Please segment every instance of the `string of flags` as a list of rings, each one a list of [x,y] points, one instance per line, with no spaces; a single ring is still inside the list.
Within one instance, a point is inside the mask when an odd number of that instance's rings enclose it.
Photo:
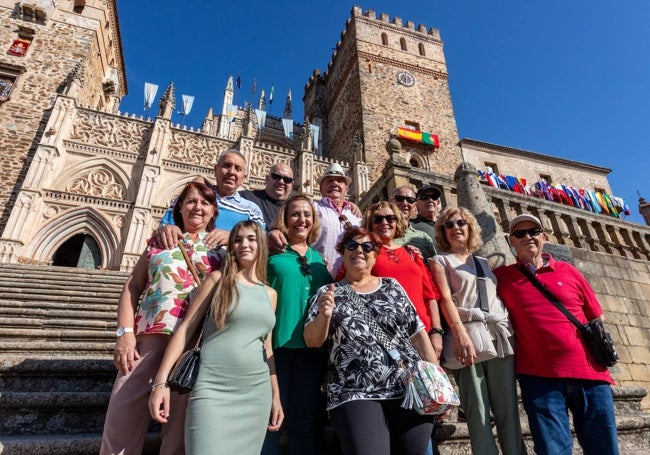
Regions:
[[[500,175],[490,171],[477,170],[479,181],[489,186],[514,192],[590,211],[594,213],[620,218],[624,215],[630,215],[631,211],[624,199],[603,192],[580,188],[568,185],[549,183],[543,178],[531,185],[527,184],[526,179],[508,175]]]
[[[410,141],[432,145],[436,148],[440,147],[439,139],[438,135],[432,133],[415,130],[407,128],[398,127],[398,137],[404,139],[410,140]]]

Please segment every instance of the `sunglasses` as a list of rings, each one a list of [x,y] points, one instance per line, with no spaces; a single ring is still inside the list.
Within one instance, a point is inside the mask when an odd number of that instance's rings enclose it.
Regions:
[[[393,215],[372,215],[372,220],[374,224],[381,224],[385,219],[388,224],[390,224],[395,223],[397,220],[397,216]]]
[[[299,265],[299,269],[301,273],[303,276],[307,276],[311,275],[311,268],[305,256],[298,256],[296,259]]]
[[[419,195],[417,199],[421,201],[431,200],[435,201],[439,199],[439,197],[431,193],[427,194],[426,193],[424,194]]]
[[[528,229],[522,229],[514,230],[510,232],[510,235],[515,237],[516,238],[520,239],[524,237],[527,233],[530,237],[536,237],[540,235],[543,231],[539,228],[530,228]]]
[[[375,246],[373,242],[369,241],[359,243],[354,240],[350,239],[344,243],[344,248],[350,251],[355,251],[360,246],[364,253],[368,253],[374,250]]]
[[[282,180],[285,184],[289,184],[293,183],[294,179],[291,177],[285,176],[272,172],[271,171],[270,175],[272,179],[277,181]]]
[[[459,219],[454,221],[452,220],[445,221],[443,224],[445,228],[449,229],[453,229],[457,226],[458,228],[462,228],[468,224],[467,220],[463,219]]]
[[[394,198],[395,201],[400,203],[405,201],[409,203],[410,204],[412,204],[416,202],[416,198],[414,197],[405,196],[399,195],[394,196]]]
[[[345,231],[346,230],[352,228],[353,226],[352,224],[345,215],[343,215],[343,214],[339,216],[339,221],[343,223]]]

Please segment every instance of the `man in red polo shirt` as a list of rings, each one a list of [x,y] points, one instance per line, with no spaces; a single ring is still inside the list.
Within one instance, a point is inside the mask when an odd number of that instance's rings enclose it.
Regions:
[[[494,270],[498,280],[497,291],[507,308],[515,332],[515,371],[519,381],[523,405],[528,417],[536,454],[571,455],[573,442],[568,412],[572,413],[575,432],[584,454],[618,454],[617,437],[613,398],[610,385],[613,381],[607,369],[596,362],[587,350],[577,329],[533,284],[518,267],[525,267],[582,323],[597,318],[604,320],[603,312],[594,292],[582,274],[572,264],[556,260],[549,254],[542,252],[546,237],[541,221],[535,216],[526,214],[515,217],[510,223],[510,242],[517,254],[517,263]]]

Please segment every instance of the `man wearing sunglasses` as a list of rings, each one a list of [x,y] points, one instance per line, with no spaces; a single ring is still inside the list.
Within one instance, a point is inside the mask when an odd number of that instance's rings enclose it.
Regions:
[[[523,214],[513,218],[510,224],[509,240],[517,255],[516,264],[497,268],[494,272],[498,280],[497,291],[508,310],[515,334],[515,371],[520,384],[522,403],[527,414],[536,454],[571,455],[573,442],[568,411],[572,412],[574,430],[585,454],[618,454],[617,435],[611,386],[613,382],[607,368],[596,363],[586,349],[576,328],[541,292],[524,273],[526,269],[548,290],[582,323],[598,318],[604,320],[602,309],[592,288],[582,274],[572,264],[554,259],[550,254],[543,252],[546,236],[541,221],[533,215]]]
[[[426,262],[427,259],[437,254],[437,250],[433,238],[423,230],[415,229],[410,218],[417,212],[416,201],[416,195],[411,187],[405,185],[396,188],[393,192],[392,201],[400,210],[409,222],[408,228],[402,237],[394,239],[395,244],[400,245],[409,245],[418,248]]]
[[[255,203],[261,208],[266,226],[270,228],[284,202],[291,195],[294,180],[293,171],[290,165],[283,162],[274,164],[270,169],[269,173],[266,177],[265,188],[258,190],[246,190],[240,191],[240,195],[244,198]]]
[[[440,199],[441,193],[438,188],[430,185],[425,185],[418,190],[416,197],[417,217],[412,220],[412,224],[415,229],[422,231],[429,235],[433,240],[435,245],[435,231],[434,226],[441,208],[441,203]]]

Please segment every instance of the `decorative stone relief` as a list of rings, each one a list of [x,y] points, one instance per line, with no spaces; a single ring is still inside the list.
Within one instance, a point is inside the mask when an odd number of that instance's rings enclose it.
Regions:
[[[102,115],[101,113],[79,110],[76,118],[73,124],[70,139],[92,145],[97,145],[131,151],[136,153],[140,150],[141,144],[145,141],[148,129],[145,124],[123,118]]]
[[[283,161],[282,157],[278,155],[272,153],[264,152],[257,152],[254,159],[250,160],[249,167],[249,178],[263,178],[267,175],[270,168],[272,166],[279,161]]]
[[[67,192],[75,194],[82,194],[111,199],[122,200],[125,191],[123,186],[115,180],[114,175],[107,171],[103,170],[92,170],[86,176],[73,180],[66,190]]]
[[[59,209],[57,206],[49,205],[47,206],[46,206],[43,212],[43,218],[46,219],[50,219],[58,215],[59,211]]]
[[[124,226],[125,221],[125,217],[122,215],[117,215],[112,218],[112,224],[116,227],[120,229]]]
[[[225,149],[227,146],[223,145],[223,141],[217,139],[199,135],[186,133],[173,129],[168,151],[168,158],[172,160],[205,167],[211,167],[215,164],[220,151]]]

